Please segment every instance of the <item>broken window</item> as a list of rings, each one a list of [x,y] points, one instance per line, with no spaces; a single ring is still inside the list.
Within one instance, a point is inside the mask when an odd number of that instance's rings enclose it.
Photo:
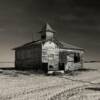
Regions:
[[[79,53],[75,53],[74,56],[74,63],[76,63],[80,62],[80,54]]]

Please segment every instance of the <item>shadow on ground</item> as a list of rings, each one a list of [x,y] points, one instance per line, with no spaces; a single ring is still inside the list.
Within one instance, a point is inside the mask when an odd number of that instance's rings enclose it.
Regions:
[[[84,72],[93,71],[97,71],[97,69],[87,68],[84,68],[76,70],[79,71]]]
[[[8,75],[14,77],[18,77],[20,75],[27,75],[28,76],[34,74],[39,74],[37,75],[41,74],[39,75],[43,74],[41,75],[46,74],[41,71],[35,71],[31,69],[29,70],[17,70],[13,67],[8,67],[10,68],[0,68],[0,75]],[[81,72],[95,71],[98,69],[96,69],[82,68],[83,69],[79,69],[74,71],[66,71],[65,74],[68,75],[75,76],[81,74]],[[58,73],[54,73],[52,74],[53,76],[58,75],[63,75]]]
[[[95,91],[100,91],[100,87],[89,87],[85,89]]]
[[[13,77],[17,77],[21,75],[24,75],[29,76],[33,74],[39,74],[37,75],[42,74],[44,73],[40,71],[33,71],[32,69],[30,70],[16,70],[15,68],[9,67],[11,68],[0,68],[0,75],[7,75]]]
[[[81,74],[81,72],[86,72],[93,71],[97,71],[97,69],[87,68],[83,68],[81,69],[80,69],[72,71],[67,71],[65,72],[68,76],[69,75],[73,76]]]

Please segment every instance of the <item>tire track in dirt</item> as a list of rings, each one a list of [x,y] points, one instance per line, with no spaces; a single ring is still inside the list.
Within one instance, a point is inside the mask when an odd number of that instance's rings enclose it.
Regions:
[[[49,90],[53,89],[53,90],[60,87],[65,87],[63,86],[67,84],[60,84],[58,85],[50,86],[43,88],[35,89],[35,90],[32,88],[23,90],[23,91],[17,94],[15,94],[11,96],[3,97],[2,96],[1,95],[0,100],[2,100],[2,97],[4,99],[3,100],[8,100],[19,97],[20,96],[24,96],[22,95],[33,93],[34,94],[38,93],[42,91]]]
[[[50,90],[51,92],[53,88],[54,91],[54,89],[59,88],[64,88],[65,85],[69,85],[67,84],[63,84],[61,85],[52,86],[48,87],[39,89],[33,91],[33,90],[25,92],[24,91],[24,95],[27,94],[34,93],[34,95],[37,94],[35,95],[40,94],[38,93],[43,94],[39,92],[43,91],[41,92],[43,92],[47,90],[48,92]],[[66,90],[67,91],[69,91],[69,95],[68,93],[69,96],[71,91],[72,92],[76,93],[74,92],[80,90],[81,90],[86,87],[85,85],[81,87],[74,88],[71,90],[72,89]],[[85,81],[75,80],[69,79],[72,81],[80,82],[84,83],[82,82],[94,85],[94,83],[89,82]],[[60,77],[63,78],[65,77]],[[65,92],[65,90],[62,90],[64,91]],[[58,94],[60,94],[59,92]],[[46,95],[45,93],[44,95]],[[68,79],[68,78],[67,77],[67,79]],[[71,93],[72,94],[74,93]],[[20,95],[21,95],[21,94],[20,93]],[[56,93],[56,95],[57,95],[57,94]],[[62,92],[62,91],[61,91],[61,92]]]
[[[88,85],[84,85],[82,86],[77,87],[69,89],[68,89],[58,94],[57,94],[50,98],[50,100],[64,100],[60,98],[63,97],[67,99],[67,100],[71,97],[83,91]]]
[[[51,86],[46,87],[33,90],[35,89],[32,88],[23,90],[23,91],[17,94],[11,95],[13,96],[4,97],[0,97],[0,100],[12,100],[10,99],[14,100],[12,99],[16,100],[15,99],[19,100],[16,98],[21,97],[25,95],[31,94],[36,97],[36,95],[37,97],[39,93],[41,95],[42,94],[42,96],[47,97],[51,97],[49,99],[57,100],[52,98],[57,98],[58,96],[63,94],[66,93],[67,93],[67,98],[71,97],[71,96],[76,94],[80,92],[81,91],[82,91],[88,86],[92,85],[96,85],[97,83],[90,82],[88,81],[78,80],[74,80],[70,78],[63,77],[59,77],[59,78],[63,78],[71,81],[72,83],[73,81],[76,82],[77,85],[77,81],[79,83],[83,83],[81,85],[83,86],[75,87],[73,89],[73,87],[69,89],[64,87],[67,87],[65,86],[69,84],[68,83],[66,84],[62,84]],[[51,91],[55,92],[53,91],[58,89],[58,90],[62,89],[62,91],[60,91],[52,95],[50,94],[53,92],[48,92],[47,95],[45,91]],[[88,84],[89,85],[84,85],[84,83]],[[43,95],[42,91],[43,92],[45,93]],[[96,79],[96,78],[95,76],[95,81]],[[100,78],[100,77],[97,77],[98,78]],[[49,96],[50,95],[52,96]]]
[[[73,88],[66,90],[58,94],[57,94],[50,98],[50,100],[65,100],[63,99],[65,98],[61,99],[61,97],[65,97],[67,99],[68,99],[73,96],[77,94],[78,94],[84,90],[86,89],[84,88],[87,88],[89,86],[98,85],[98,83],[93,83],[93,81],[94,81],[99,79],[100,81],[100,75],[99,77],[95,77],[95,78],[89,80],[92,80],[92,83],[91,81],[75,80],[70,78],[63,77],[59,77],[59,78],[63,78],[74,81],[83,83],[87,83],[87,85],[84,85]]]

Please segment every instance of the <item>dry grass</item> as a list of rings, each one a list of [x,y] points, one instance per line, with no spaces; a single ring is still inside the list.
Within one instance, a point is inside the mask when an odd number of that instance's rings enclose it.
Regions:
[[[88,88],[90,86],[95,87],[93,86],[98,86],[98,85],[100,82],[100,63],[86,63],[85,65],[85,69],[89,69],[86,71],[87,70],[80,71],[76,71],[77,75],[76,74],[72,75],[67,75],[67,74],[63,76],[48,76],[41,74],[36,74],[31,71],[32,72],[24,71],[17,71],[12,69],[7,70],[1,69],[0,72],[0,100],[67,100],[65,99],[72,100],[95,100],[99,99],[100,91],[96,91],[95,93],[95,90],[86,89],[84,88]],[[93,96],[89,95],[92,93]],[[88,95],[87,93],[88,90]]]

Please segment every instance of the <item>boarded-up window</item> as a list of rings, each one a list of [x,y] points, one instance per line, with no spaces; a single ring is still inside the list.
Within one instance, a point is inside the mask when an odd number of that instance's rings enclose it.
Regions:
[[[66,52],[60,52],[59,57],[60,55],[60,63],[66,63],[67,59],[66,54]]]
[[[48,57],[50,59],[54,59],[54,54],[49,54]]]
[[[46,62],[44,63],[48,62],[48,56],[44,55],[46,56],[42,56],[42,62]]]

